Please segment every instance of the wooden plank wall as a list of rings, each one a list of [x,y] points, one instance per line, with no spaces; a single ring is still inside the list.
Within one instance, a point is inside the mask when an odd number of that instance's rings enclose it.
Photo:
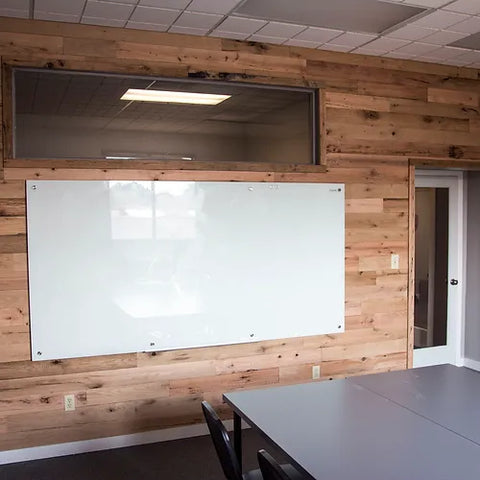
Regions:
[[[288,47],[262,45],[218,39],[0,18],[0,53],[7,64],[173,76],[195,76],[286,85],[306,85],[322,88],[322,161],[327,168],[308,171],[219,171],[168,170],[150,165],[127,169],[106,167],[87,162],[72,163],[59,161],[30,162],[11,158],[8,112],[9,98],[3,98],[5,152],[3,181],[0,185],[0,450],[123,434],[201,422],[200,399],[208,399],[227,416],[220,394],[227,390],[310,381],[312,365],[320,364],[322,379],[407,367],[407,293],[409,282],[409,155],[450,165],[480,159],[478,71],[473,70]],[[341,182],[346,184],[346,333],[220,347],[39,362],[29,361],[29,345],[24,180],[30,178],[85,179],[186,179]],[[75,393],[78,407],[75,412],[63,412],[63,394]],[[400,270],[390,270],[390,253],[400,253]]]

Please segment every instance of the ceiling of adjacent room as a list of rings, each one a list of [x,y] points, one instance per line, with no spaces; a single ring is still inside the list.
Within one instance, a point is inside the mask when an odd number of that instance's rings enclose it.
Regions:
[[[15,17],[109,26],[227,38],[381,56],[480,68],[480,0],[295,0],[184,0],[0,0],[0,16]]]
[[[213,133],[235,131],[243,125],[277,125],[283,122],[283,117],[296,105],[304,109],[304,118],[308,121],[310,94],[300,90],[277,89],[245,85],[238,85],[201,82],[201,89],[196,81],[183,82],[146,79],[113,75],[89,74],[72,74],[25,70],[20,69],[15,71],[15,111],[19,118],[25,117],[34,118],[38,124],[48,128],[61,128],[72,123],[83,128],[135,130],[164,131],[180,133]],[[120,98],[130,88],[158,90],[191,91],[232,95],[226,101],[214,106],[126,101]]]

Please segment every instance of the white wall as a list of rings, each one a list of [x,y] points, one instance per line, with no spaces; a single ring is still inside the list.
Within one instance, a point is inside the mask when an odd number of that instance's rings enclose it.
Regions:
[[[39,119],[25,118],[17,123],[17,143],[16,158],[103,158],[108,154],[124,152],[155,155],[162,154],[181,154],[194,155],[197,161],[245,161],[245,143],[241,137],[229,135],[159,133],[152,131],[117,130],[74,127],[66,117],[63,127],[46,127],[39,124]]]
[[[476,361],[480,361],[480,172],[469,172],[467,179],[468,184],[467,225],[467,256],[465,322],[465,349],[464,354],[466,358]]]

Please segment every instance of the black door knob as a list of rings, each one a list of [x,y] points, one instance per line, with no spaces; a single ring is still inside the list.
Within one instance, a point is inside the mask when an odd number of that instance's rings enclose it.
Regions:
[[[454,286],[458,285],[458,280],[456,279],[451,279],[450,282],[451,285]]]

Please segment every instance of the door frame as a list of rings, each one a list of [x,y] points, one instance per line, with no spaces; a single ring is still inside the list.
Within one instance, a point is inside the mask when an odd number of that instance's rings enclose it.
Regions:
[[[453,190],[457,200],[455,233],[458,239],[457,246],[457,268],[456,277],[460,281],[456,287],[458,300],[455,305],[449,306],[448,315],[453,315],[460,320],[453,325],[447,326],[447,335],[454,336],[454,346],[455,352],[451,360],[457,366],[463,365],[464,336],[465,320],[465,277],[466,227],[466,184],[463,171],[453,170],[417,169],[412,165],[409,170],[409,198],[410,202],[409,215],[409,254],[410,260],[409,271],[410,275],[409,284],[408,315],[407,343],[408,347],[407,358],[407,368],[412,368],[414,365],[413,361],[414,315],[415,273],[415,176],[441,179],[447,177],[454,179],[456,184]],[[452,278],[453,272],[449,272],[449,278]]]

